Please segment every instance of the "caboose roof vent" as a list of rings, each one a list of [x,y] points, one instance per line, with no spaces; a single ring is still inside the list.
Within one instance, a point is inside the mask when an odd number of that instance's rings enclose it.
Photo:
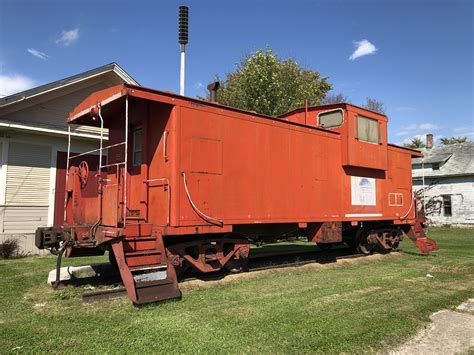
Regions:
[[[210,83],[207,87],[208,91],[209,89],[210,97],[210,101],[213,102],[217,102],[217,92],[220,86],[220,82],[218,81],[217,81]]]

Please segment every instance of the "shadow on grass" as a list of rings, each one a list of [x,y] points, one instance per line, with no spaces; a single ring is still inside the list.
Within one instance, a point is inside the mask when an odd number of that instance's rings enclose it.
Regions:
[[[101,263],[95,263],[88,265],[95,271],[95,276],[77,277],[70,273],[72,279],[61,281],[60,286],[58,287],[70,285],[77,286],[81,286],[88,285],[96,287],[101,286],[109,286],[118,284],[122,284],[121,278],[119,272],[114,266],[107,262]],[[68,269],[70,267],[65,267]]]

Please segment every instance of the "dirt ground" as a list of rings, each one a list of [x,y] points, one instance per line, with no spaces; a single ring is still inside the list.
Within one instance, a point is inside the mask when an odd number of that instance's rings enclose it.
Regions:
[[[474,349],[474,298],[465,302],[459,306],[454,311],[446,310],[442,310],[431,315],[432,323],[411,340],[405,344],[389,352],[389,354],[463,354],[472,353]]]
[[[205,280],[198,279],[186,280],[180,283],[180,289],[185,290],[188,288],[209,288],[233,282],[237,280],[252,279],[264,275],[281,272],[282,271],[306,269],[324,269],[346,264],[355,264],[366,263],[377,260],[380,260],[384,258],[391,258],[401,256],[397,253],[387,254],[388,255],[375,254],[361,258],[349,259],[341,259],[329,264],[311,263],[303,265],[294,266],[290,266],[283,268],[279,268],[262,270],[226,275],[225,278],[214,280],[205,279]]]

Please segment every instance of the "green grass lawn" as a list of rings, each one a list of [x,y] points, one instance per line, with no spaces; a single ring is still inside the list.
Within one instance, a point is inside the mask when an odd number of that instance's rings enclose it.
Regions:
[[[284,268],[206,287],[183,284],[183,300],[136,308],[126,297],[83,304],[80,295],[85,288],[69,287],[54,292],[46,283],[47,273],[54,268],[55,259],[51,257],[32,257],[24,259],[0,261],[0,353],[7,353],[18,347],[20,352],[86,353],[165,352],[181,353],[256,352],[270,353],[319,352],[331,353],[376,351],[399,343],[413,335],[429,321],[429,315],[437,310],[454,307],[474,294],[474,231],[459,229],[431,229],[429,235],[439,243],[440,252],[427,256],[419,254],[408,239],[400,245],[404,252],[369,260],[358,260],[352,263],[330,264],[320,267]],[[96,258],[65,259],[64,265],[78,265],[99,260]],[[434,278],[425,277],[429,272]]]

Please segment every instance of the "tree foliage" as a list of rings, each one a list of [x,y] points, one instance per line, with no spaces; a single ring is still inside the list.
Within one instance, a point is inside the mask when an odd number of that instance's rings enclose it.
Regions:
[[[321,104],[331,104],[344,103],[348,103],[350,102],[348,96],[342,93],[337,93],[335,94],[329,94],[324,97],[321,101]]]
[[[417,149],[420,148],[425,148],[426,146],[426,145],[421,139],[417,137],[413,137],[410,143],[404,144],[405,147]]]
[[[218,102],[225,105],[270,115],[278,115],[299,107],[303,107],[307,98],[310,105],[317,105],[331,88],[326,77],[321,78],[319,73],[311,70],[302,68],[292,59],[282,60],[268,48],[264,51],[260,50],[242,59],[235,71],[226,74],[226,79],[221,82],[221,87],[218,94]]]
[[[381,101],[374,98],[367,97],[366,99],[366,103],[362,106],[367,109],[381,114],[385,114],[385,112],[384,103]]]
[[[446,138],[440,138],[440,140],[441,144],[446,145],[461,143],[464,143],[468,141],[468,140],[467,136],[457,136],[459,137],[452,136],[454,137]]]

